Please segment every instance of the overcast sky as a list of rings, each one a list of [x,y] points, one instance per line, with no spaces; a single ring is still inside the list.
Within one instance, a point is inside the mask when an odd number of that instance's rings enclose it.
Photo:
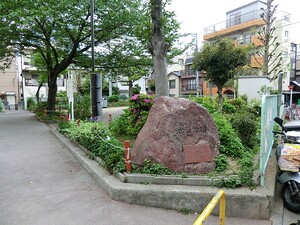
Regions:
[[[170,4],[169,9],[175,11],[178,21],[181,22],[181,33],[197,33],[199,44],[203,39],[203,34],[204,28],[208,27],[214,24],[222,22],[226,20],[226,12],[244,5],[254,1],[254,0],[190,0],[172,0],[171,6]],[[277,12],[283,11],[287,12],[291,14],[291,22],[292,22],[290,35],[291,37],[291,41],[295,43],[300,44],[300,2],[297,0],[275,0],[274,5],[278,5]]]

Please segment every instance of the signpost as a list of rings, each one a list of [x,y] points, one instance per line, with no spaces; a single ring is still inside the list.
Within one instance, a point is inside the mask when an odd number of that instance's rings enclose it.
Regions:
[[[289,85],[288,87],[290,91],[290,106],[292,106],[292,94],[294,86],[295,85]]]

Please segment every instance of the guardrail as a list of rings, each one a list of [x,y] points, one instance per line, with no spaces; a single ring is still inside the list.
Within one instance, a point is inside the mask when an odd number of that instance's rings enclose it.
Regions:
[[[225,197],[225,192],[222,190],[220,190],[212,199],[210,202],[196,220],[193,225],[202,225],[206,220],[211,213],[212,211],[219,201],[220,201],[220,208],[219,219],[220,225],[225,225],[225,208],[226,204]]]

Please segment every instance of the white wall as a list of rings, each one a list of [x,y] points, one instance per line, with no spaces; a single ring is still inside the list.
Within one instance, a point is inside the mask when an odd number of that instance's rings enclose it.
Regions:
[[[244,76],[242,77],[238,77],[238,94],[239,96],[245,94],[247,95],[249,100],[251,99],[260,98],[260,96],[258,92],[262,89],[260,88],[265,85],[268,86],[270,85],[269,79],[268,79],[264,76]]]

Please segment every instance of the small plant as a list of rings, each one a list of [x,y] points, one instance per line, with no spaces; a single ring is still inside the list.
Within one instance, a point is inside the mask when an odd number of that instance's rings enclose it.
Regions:
[[[115,102],[113,103],[119,102],[120,98],[120,96],[118,95],[112,95],[108,97],[108,102],[110,103]]]
[[[242,185],[242,182],[239,180],[235,178],[225,178],[220,180],[214,185],[219,188],[223,187],[230,188],[234,188],[238,187]]]
[[[183,208],[178,211],[184,215],[194,214],[193,210],[191,209],[185,208]]]
[[[124,114],[123,114],[114,120],[110,123],[110,129],[115,135],[120,136],[127,136],[131,138],[135,138],[138,134],[144,125],[148,117],[149,112],[154,102],[154,101],[153,97],[148,95],[142,94],[134,94],[130,99],[129,105],[130,103],[129,109],[124,110]]]
[[[228,162],[227,158],[224,154],[220,154],[216,159],[216,172],[220,172],[218,173],[226,171],[229,165]]]
[[[170,175],[174,174],[171,170],[166,167],[163,166],[157,163],[151,163],[151,160],[146,159],[144,162],[144,166],[142,170],[141,169],[141,173],[144,173],[154,175]]]
[[[27,109],[30,111],[34,112],[36,108],[36,103],[33,98],[27,98]]]
[[[221,142],[220,149],[220,153],[228,156],[234,156],[232,157],[237,158],[241,157],[242,153],[244,152],[245,148],[242,143],[238,136],[232,127],[230,123],[226,118],[226,117],[219,113],[214,113],[212,116],[218,128],[220,141]]]

